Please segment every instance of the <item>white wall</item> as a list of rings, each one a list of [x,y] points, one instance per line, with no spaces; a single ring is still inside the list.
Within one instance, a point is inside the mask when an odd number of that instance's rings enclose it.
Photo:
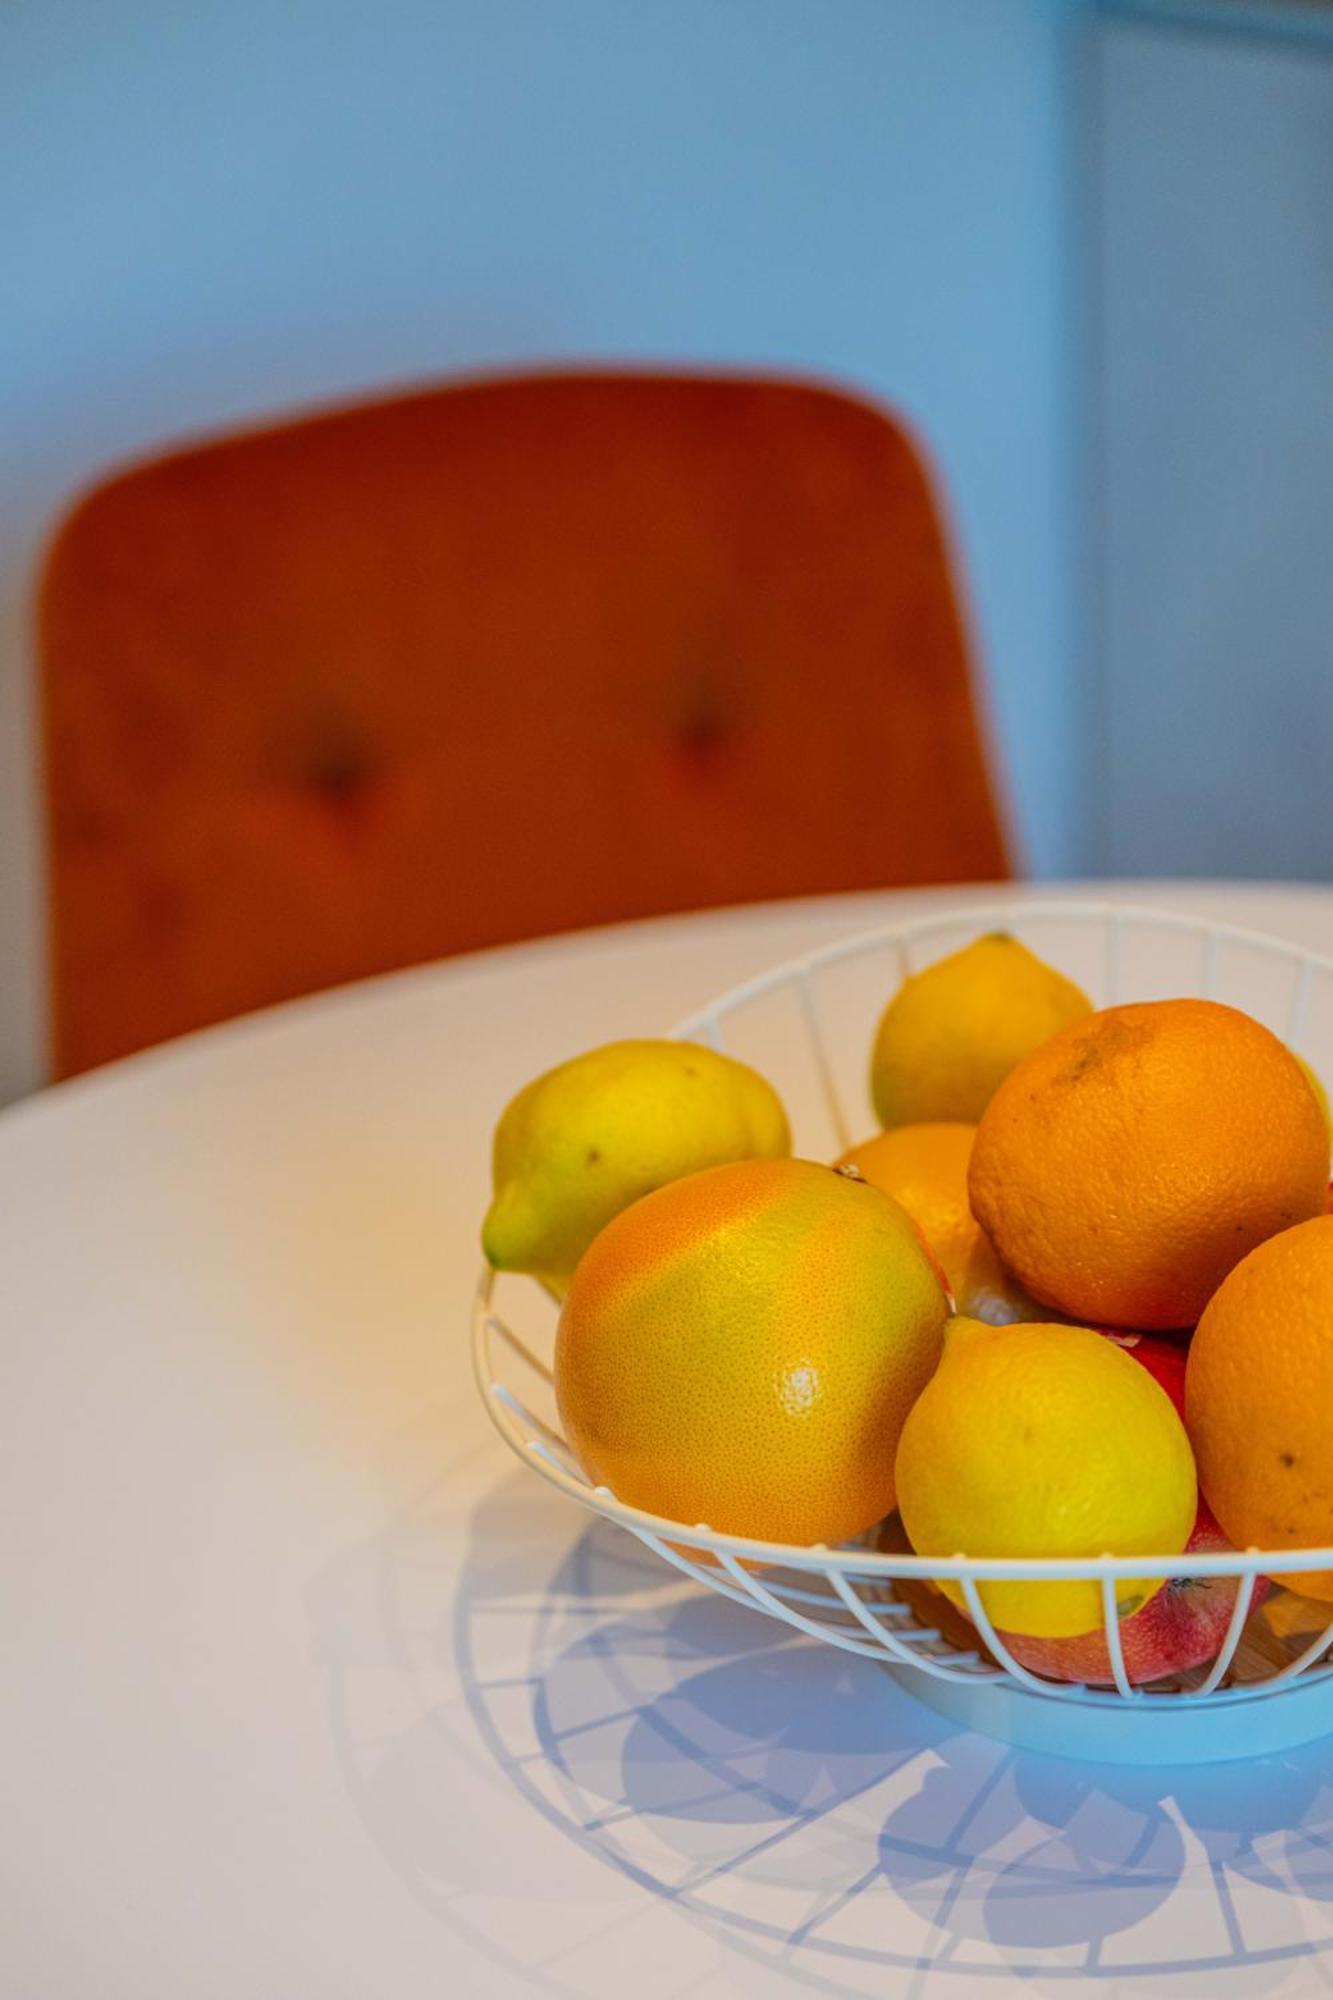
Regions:
[[[26,601],[33,564],[52,515],[80,484],[122,455],[253,414],[478,365],[567,356],[789,365],[841,377],[903,407],[931,445],[950,491],[1024,844],[1038,873],[1078,866],[1081,786],[1068,583],[1065,350],[1061,339],[1064,142],[1061,79],[1069,0],[377,0],[10,0],[0,14],[0,253],[9,305],[0,321],[0,1098],[29,1088],[40,1076],[39,922]]]

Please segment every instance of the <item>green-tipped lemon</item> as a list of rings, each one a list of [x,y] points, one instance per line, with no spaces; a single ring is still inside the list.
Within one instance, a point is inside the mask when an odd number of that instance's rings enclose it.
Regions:
[[[792,1147],[784,1106],[770,1085],[747,1065],[686,1041],[644,1040],[613,1042],[570,1060],[529,1083],[507,1106],[496,1129],[493,1150],[493,1199],[482,1228],[483,1253],[496,1269],[533,1274],[562,1295],[584,1250],[606,1224],[637,1198],[688,1174],[737,1160],[786,1157]]]

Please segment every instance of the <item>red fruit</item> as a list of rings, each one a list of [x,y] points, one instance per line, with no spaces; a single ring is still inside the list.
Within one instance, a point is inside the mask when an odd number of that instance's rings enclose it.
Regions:
[[[1239,1587],[1235,1578],[1178,1578],[1168,1581],[1142,1609],[1120,1624],[1120,1641],[1128,1680],[1135,1685],[1177,1674],[1211,1661],[1222,1647]],[[1114,1684],[1106,1638],[1100,1630],[1073,1638],[1041,1639],[1001,1632],[1002,1640],[1018,1664],[1049,1678],[1106,1687]],[[1171,1398],[1183,1421],[1187,1344],[1165,1338],[1102,1330],[1150,1372]],[[1184,1552],[1221,1552],[1231,1547],[1201,1496],[1195,1525]],[[1266,1578],[1256,1582],[1251,1604],[1257,1605],[1270,1589]]]

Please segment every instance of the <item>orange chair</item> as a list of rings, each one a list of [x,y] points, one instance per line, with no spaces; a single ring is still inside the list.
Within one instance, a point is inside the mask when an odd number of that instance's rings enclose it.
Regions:
[[[810,892],[1003,876],[1007,863],[972,704],[964,639],[939,518],[916,449],[885,413],[829,389],[786,381],[633,374],[550,374],[463,384],[334,412],[177,452],[111,479],[78,503],[51,547],[40,592],[56,1073],[65,1075],[206,1023],[332,984],[447,954],[621,918]]]

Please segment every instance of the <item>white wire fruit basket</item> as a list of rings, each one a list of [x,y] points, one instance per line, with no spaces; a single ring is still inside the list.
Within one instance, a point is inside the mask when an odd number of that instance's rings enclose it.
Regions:
[[[955,1721],[1029,1748],[1120,1762],[1183,1763],[1270,1753],[1333,1731],[1333,1609],[1275,1587],[1291,1573],[1333,1568],[1333,1549],[1198,1552],[1168,1557],[1020,1560],[917,1557],[888,1524],[850,1545],[799,1547],[742,1538],[644,1512],[587,1478],[560,1429],[550,1366],[557,1312],[540,1285],[487,1270],[477,1290],[473,1319],[474,1366],[486,1407],[506,1444],[552,1486],[626,1530],[697,1583],[828,1644],[882,1662],[910,1690]],[[1185,994],[1218,999],[1253,1013],[1325,1075],[1333,1071],[1333,960],[1235,925],[1150,909],[1086,901],[1036,901],[962,908],[870,931],[791,960],[729,991],[672,1031],[749,1061],[776,1085],[788,1108],[799,1156],[828,1160],[875,1129],[866,1089],[868,1054],[878,1013],[903,977],[987,931],[1008,930],[1084,987],[1096,1005]],[[1045,1679],[1016,1660],[987,1615],[978,1585],[996,1579],[1089,1579],[1099,1586],[1111,1686]],[[1115,1595],[1116,1581],[1164,1574],[1235,1582],[1234,1604],[1212,1662],[1146,1686],[1133,1685],[1125,1667]],[[958,1581],[971,1622],[934,1587],[936,1578]]]

